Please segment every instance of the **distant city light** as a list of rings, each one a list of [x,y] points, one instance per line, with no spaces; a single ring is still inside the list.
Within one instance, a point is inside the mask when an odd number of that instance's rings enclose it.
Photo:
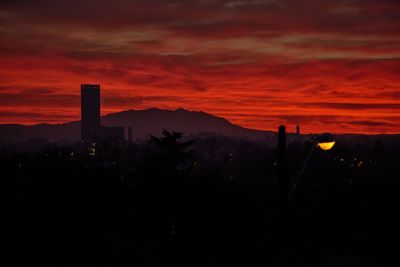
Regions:
[[[95,144],[94,142],[93,145],[88,148],[89,156],[93,156],[92,157],[96,155],[96,151]]]

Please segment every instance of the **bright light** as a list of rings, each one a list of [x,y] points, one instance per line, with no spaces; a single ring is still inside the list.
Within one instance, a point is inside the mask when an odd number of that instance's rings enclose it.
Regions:
[[[321,149],[326,151],[332,149],[336,142],[334,141],[332,142],[324,142],[318,143],[318,145]]]

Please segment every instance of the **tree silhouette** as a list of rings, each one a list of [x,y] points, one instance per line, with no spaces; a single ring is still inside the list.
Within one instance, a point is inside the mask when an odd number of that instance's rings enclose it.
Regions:
[[[150,158],[150,161],[157,164],[159,168],[158,171],[160,171],[171,178],[179,176],[188,174],[191,169],[192,165],[190,161],[193,157],[193,152],[190,148],[194,141],[188,141],[180,142],[180,139],[182,139],[183,134],[179,132],[170,132],[166,130],[163,130],[162,135],[164,136],[158,137],[150,135],[149,143],[154,150]]]

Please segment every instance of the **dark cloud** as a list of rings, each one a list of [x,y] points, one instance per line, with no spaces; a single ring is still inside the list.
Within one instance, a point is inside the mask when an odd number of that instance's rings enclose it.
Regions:
[[[396,110],[400,110],[400,103],[337,103],[321,102],[318,102],[314,103],[296,103],[296,105],[303,107],[319,107],[336,109],[355,110],[370,110],[379,109]]]
[[[42,94],[31,93],[27,93],[5,93],[0,95],[0,105],[4,107],[5,106],[10,107],[29,106],[30,108],[39,107],[44,107],[49,108],[60,107],[60,103],[67,106],[72,107],[79,107],[80,103],[79,95],[53,94],[49,94],[44,97]]]
[[[134,96],[114,95],[108,95],[104,97],[102,101],[104,105],[113,107],[116,106],[125,106],[129,107],[136,106],[139,104],[144,104],[151,103],[151,104],[159,102],[165,102],[178,101],[182,100],[178,97],[174,96]]]
[[[276,31],[293,32],[343,32],[371,34],[394,33],[399,30],[398,19],[400,5],[394,1],[381,0],[357,2],[317,0],[311,1],[208,1],[201,0],[185,1],[176,0],[172,1],[155,0],[141,1],[118,0],[114,1],[75,0],[55,1],[46,0],[44,1],[3,1],[0,5],[1,9],[15,15],[15,20],[40,24],[50,23],[67,26],[83,26],[103,30],[141,26],[155,26],[192,35],[209,35],[218,36],[216,32],[225,37],[229,34],[233,36],[272,32]]]
[[[371,127],[394,127],[398,126],[398,125],[391,123],[382,121],[364,120],[357,120],[349,122],[354,125],[357,125]]]

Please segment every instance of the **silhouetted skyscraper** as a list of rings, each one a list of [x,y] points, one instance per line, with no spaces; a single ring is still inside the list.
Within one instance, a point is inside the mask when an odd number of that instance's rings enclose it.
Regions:
[[[82,84],[81,87],[81,140],[85,142],[92,142],[96,140],[99,136],[101,126],[100,125],[100,85]]]

